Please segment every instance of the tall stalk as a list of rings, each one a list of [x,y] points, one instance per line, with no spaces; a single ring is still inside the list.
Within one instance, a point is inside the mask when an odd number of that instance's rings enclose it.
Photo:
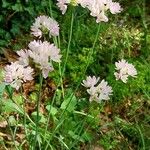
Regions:
[[[62,75],[63,77],[65,70],[68,59],[68,57],[70,49],[71,42],[72,38],[73,27],[74,17],[74,8],[72,11],[71,20],[70,31],[68,44],[66,54],[63,68]]]
[[[39,79],[40,80],[39,91],[37,99],[37,105],[36,110],[37,114],[36,119],[36,127],[35,138],[33,150],[34,148],[36,150],[36,146],[38,134],[39,120],[39,111],[41,96],[42,88],[43,78],[42,74],[40,74]]]
[[[60,81],[62,91],[63,97],[64,99],[64,95],[63,82],[62,78],[64,74],[66,66],[68,59],[70,48],[72,37],[73,28],[74,16],[74,10],[72,10],[71,21],[70,30],[68,44],[66,52],[65,60],[62,72],[61,69],[61,64],[59,64],[59,67]],[[46,133],[48,128],[48,124],[50,120],[50,117],[51,107],[53,104],[55,99],[56,93],[55,93],[54,97],[53,97],[49,112],[48,119],[45,130],[45,134],[44,138],[46,138]],[[62,125],[63,120],[62,122],[62,118],[61,120],[56,127],[52,133],[50,140],[51,140],[56,131],[60,126],[61,123]],[[47,150],[48,146],[49,142],[48,144],[47,142],[46,148]],[[60,46],[60,42],[58,38],[58,43]],[[52,11],[51,14],[52,16]],[[62,115],[63,117],[63,114]]]
[[[26,113],[26,101],[24,97],[23,96],[23,88],[21,86],[21,96],[23,104],[23,111],[24,115],[23,118],[24,116],[23,121],[24,129],[27,140],[28,143],[29,141],[27,134],[26,123],[27,118]]]
[[[101,23],[99,23],[96,34],[95,40],[94,40],[92,48],[90,52],[89,53],[87,59],[88,57],[87,63],[85,67],[84,74],[83,74],[84,76],[86,72],[90,62],[91,58],[93,54],[96,43],[98,39],[99,34],[101,25],[99,24]]]
[[[62,93],[63,99],[64,97],[64,92],[63,81],[62,76],[63,78],[61,67],[61,63],[59,63],[59,70],[60,80],[59,84],[61,85]],[[59,48],[60,48],[60,37],[58,34],[58,40],[57,37],[54,37],[53,40],[54,44]],[[49,0],[49,9],[50,15],[53,19],[53,15],[51,3]]]
[[[146,55],[145,56],[149,55],[149,52],[147,46],[148,46],[147,42],[148,28],[146,20],[146,2],[147,1],[143,0],[143,8],[140,7],[142,6],[137,5],[138,10],[141,16],[141,20],[143,28],[144,35],[143,38],[144,38],[143,42],[144,44],[143,43],[144,47],[144,52],[142,52]]]
[[[91,58],[95,47],[96,43],[98,39],[98,37],[100,30],[100,23],[99,26],[98,25],[96,36],[94,42],[93,41],[92,51],[90,51],[88,55],[88,59],[85,69],[83,73],[83,76],[81,77],[81,81],[82,79],[84,76],[89,65],[90,61]],[[72,99],[74,94],[72,92],[72,94],[68,103],[66,107],[60,115],[60,119],[57,126],[56,127],[52,133],[52,137],[53,135],[54,137],[55,133],[60,126],[61,123],[62,125],[63,120],[64,122],[63,116],[66,111],[66,110],[70,103]],[[80,133],[83,128],[83,126],[86,120],[88,115],[87,115],[83,121],[83,123],[80,131]],[[79,87],[79,86],[81,83],[82,82],[80,81],[76,88],[74,92],[75,93]]]

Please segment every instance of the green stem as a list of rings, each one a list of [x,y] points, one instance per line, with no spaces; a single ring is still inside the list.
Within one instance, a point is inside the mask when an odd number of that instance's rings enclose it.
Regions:
[[[77,125],[79,126],[75,129],[74,133],[76,133],[79,127],[81,127],[79,131],[78,132],[77,136],[80,136],[84,128],[84,126],[90,114],[91,105],[90,103],[88,107],[89,109],[89,110],[87,114],[83,120],[81,125]],[[69,149],[71,149],[75,146],[78,141],[78,139],[76,139],[73,143]],[[86,132],[90,126],[90,124],[88,124],[88,125],[84,131],[83,135],[85,132],[86,134]],[[91,125],[95,120],[96,116],[93,117],[89,117],[93,119],[91,122]],[[99,107],[100,109],[102,106],[100,108],[100,104]]]
[[[89,53],[87,59],[88,57],[88,59],[87,63],[85,67],[84,74],[83,74],[84,76],[86,72],[90,62],[91,58],[93,54],[96,43],[98,39],[99,34],[101,25],[99,23],[98,27],[95,39],[93,44],[92,49]]]
[[[97,42],[100,29],[100,24],[99,24],[96,35],[92,48],[93,49],[89,52],[88,56],[88,60],[87,63],[85,67],[85,69],[83,73],[83,77],[82,75],[81,80],[78,84],[74,92],[75,94],[80,85],[84,76],[86,73],[86,71],[89,65],[90,61],[91,58],[95,47],[96,43]],[[62,118],[63,115],[67,108],[67,106],[69,106],[70,103],[72,99],[74,94],[72,94],[72,95],[69,102],[68,103],[66,107],[66,108],[62,113],[60,118]]]
[[[39,120],[39,111],[41,96],[42,89],[43,77],[41,73],[39,79],[40,77],[40,80],[39,91],[37,99],[37,105],[36,112],[37,110],[36,123],[36,130],[35,135],[34,148],[36,150],[36,146],[38,134]]]
[[[130,42],[128,36],[125,30],[123,30],[125,39],[126,39],[127,43],[128,55],[130,58],[131,56],[131,55]]]
[[[59,63],[59,70],[60,80],[59,84],[61,85],[62,93],[63,99],[64,97],[64,93],[63,80],[63,76],[61,68],[61,63]],[[58,36],[58,42],[56,36],[54,39],[53,37],[53,40],[56,46],[59,47],[60,47],[60,38]]]
[[[140,127],[137,122],[136,120],[137,125],[136,123],[136,125],[140,135],[142,144],[142,150],[146,150],[145,142],[143,133]]]
[[[16,149],[17,150],[19,150],[16,144],[15,140],[16,128],[18,127],[15,127],[15,130],[13,134],[13,129],[12,131],[11,126],[9,121],[6,117],[5,119],[7,122],[12,136],[12,140]]]
[[[52,17],[53,16],[51,4],[51,1],[49,0],[49,8],[50,16]]]
[[[64,121],[64,120],[61,119],[61,123],[59,120],[59,123],[52,133],[48,143],[47,144],[45,150],[49,149],[48,148],[48,144],[49,145],[57,130],[58,129],[60,128]]]
[[[49,123],[50,121],[51,109],[54,103],[56,95],[56,92],[57,90],[55,92],[51,103],[49,103],[50,105],[50,109],[49,109],[47,121],[44,133],[44,139],[45,143],[47,140],[46,139],[46,135],[48,128]],[[59,70],[60,80],[56,89],[57,89],[58,89],[59,85],[61,85],[62,93],[64,99],[64,92],[63,83],[62,74],[61,67],[61,63],[59,63]],[[54,37],[53,40],[54,44],[59,48],[60,48],[60,38],[59,35],[57,40],[57,37]],[[53,15],[50,0],[49,2],[49,8],[50,16],[53,17]],[[49,143],[47,143],[46,150],[49,145]]]
[[[61,63],[59,63],[59,70],[60,78],[60,82],[62,91],[63,99],[64,97],[64,92],[63,81],[62,77],[63,77],[61,69]],[[58,36],[58,41],[56,36],[55,38],[54,36],[53,41],[58,48],[60,48],[60,36]],[[51,2],[49,0],[49,8],[50,16],[53,17],[53,14],[51,6]]]
[[[88,56],[88,60],[84,71],[83,75],[81,79],[82,81],[82,79],[86,73],[86,71],[89,65],[91,58],[93,54],[96,43],[97,42],[100,30],[100,24],[99,24],[96,35],[92,48],[93,49],[89,52]],[[80,135],[83,129],[85,123],[89,114],[89,111],[86,117],[85,117],[82,123],[82,125],[79,132],[78,131],[78,135]],[[80,85],[81,81],[80,81],[75,90],[76,92],[77,90]],[[73,145],[75,145],[77,141],[74,141],[74,142],[71,147],[72,149]]]
[[[90,113],[90,103],[88,109],[89,107],[89,110],[87,114],[84,118],[82,122],[81,121],[81,125],[80,123],[76,128],[74,132],[75,133],[78,131],[77,137],[78,135],[79,137],[84,127],[86,121]],[[72,149],[77,142],[78,140],[77,138],[72,144],[70,148],[68,149]],[[81,127],[79,131],[78,132],[79,127]],[[94,119],[95,119],[95,118],[94,117]]]
[[[59,63],[59,68],[60,78],[61,80],[60,81],[63,95],[64,98],[64,93],[63,82],[62,78],[64,74],[66,65],[67,63],[68,58],[70,49],[71,42],[72,36],[73,26],[74,16],[74,12],[72,12],[71,21],[70,31],[68,45],[66,53],[65,61],[64,64],[62,73],[61,71],[61,67]],[[51,137],[55,134],[56,130],[60,127],[60,122],[62,122],[62,118],[61,120],[56,127],[53,132]],[[47,132],[48,125],[50,118],[50,110],[49,113],[46,129],[45,132],[45,136],[46,134],[46,130]],[[52,104],[53,104],[55,97],[53,97]],[[61,116],[64,114],[63,112]],[[46,148],[47,150],[47,145]],[[51,108],[50,109],[51,111]]]
[[[146,1],[144,0],[143,3],[143,9],[142,18],[142,22],[144,29],[144,36],[145,40],[144,38],[145,42],[145,47],[147,47],[147,29],[146,16]]]
[[[49,109],[47,121],[45,130],[44,133],[45,131],[44,135],[44,139],[46,142],[45,138],[46,140],[46,133],[48,129],[48,127],[50,120],[51,108],[54,102],[56,95],[56,91],[53,97],[52,101],[50,105],[50,109]]]
[[[147,42],[148,28],[146,21],[146,4],[145,0],[143,0],[143,9],[141,9],[141,8],[138,4],[137,7],[141,16],[141,19],[144,32],[144,49],[145,47],[144,51],[145,49],[144,53],[146,57],[148,53],[147,48]],[[146,54],[145,52],[146,50]]]
[[[91,55],[92,56],[94,48],[95,48],[96,42],[97,42],[100,29],[100,24],[99,24],[96,35],[93,45],[92,50],[93,51],[89,52],[88,57],[89,59],[88,60],[85,68],[86,68],[84,71],[83,75],[82,79],[83,78],[89,65],[90,59]],[[60,121],[61,123],[63,119],[64,121],[63,116],[64,114],[72,99],[74,94],[72,94],[68,103],[66,107],[63,111],[60,116],[60,120],[59,120],[58,124],[54,130],[54,132],[52,134],[53,136],[56,131],[60,126]],[[75,90],[74,93],[76,92],[81,83],[81,81],[80,81]],[[83,123],[85,123],[86,119],[86,116],[84,121],[83,119]]]
[[[23,96],[23,90],[21,86],[21,95],[23,106],[24,119],[23,120],[24,129],[26,137],[28,139],[27,133],[26,126],[26,106],[25,108],[26,101],[24,97]],[[27,142],[28,141],[30,140],[27,140]]]
[[[71,22],[70,31],[69,38],[68,45],[66,53],[65,62],[64,60],[64,65],[62,73],[62,77],[64,74],[65,70],[68,59],[70,48],[72,36],[73,29],[74,15],[74,10],[72,11]]]

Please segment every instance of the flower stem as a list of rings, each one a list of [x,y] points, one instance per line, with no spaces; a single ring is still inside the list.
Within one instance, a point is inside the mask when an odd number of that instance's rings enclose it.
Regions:
[[[42,89],[43,77],[41,73],[39,77],[40,80],[39,91],[37,99],[37,105],[36,109],[37,113],[36,120],[36,130],[35,135],[34,148],[36,150],[36,147],[38,134],[39,120],[39,112],[40,102]]]
[[[91,58],[93,54],[96,43],[98,39],[99,34],[101,25],[99,23],[98,27],[95,39],[93,43],[92,49],[88,54],[88,58],[87,56],[88,60],[87,63],[85,67],[85,70],[83,75],[85,75],[87,69],[89,65]]]
[[[95,49],[95,45],[97,41],[100,29],[100,25],[99,24],[96,36],[93,44],[92,51],[90,52],[89,53],[88,58],[89,58],[87,64],[86,63],[86,68],[83,74],[83,76],[84,76],[89,65],[90,60],[89,62],[90,58],[89,57],[91,57],[93,53],[94,47]],[[55,131],[56,133],[56,130],[61,126],[59,125],[61,121],[62,123],[63,117],[63,116],[72,99],[74,94],[72,92],[72,94],[68,103],[66,107],[60,115],[60,119],[58,123],[58,124],[54,130],[54,132],[52,134],[53,136]],[[77,85],[77,86],[74,92],[75,93],[79,87],[79,86],[81,82]]]
[[[12,140],[14,144],[16,150],[19,150],[19,148],[17,147],[15,138],[16,134],[16,130],[18,126],[16,126],[14,132],[13,131],[11,127],[9,119],[5,118],[5,119],[7,122],[9,128],[12,136]]]
[[[59,70],[60,78],[60,82],[62,91],[62,95],[64,99],[64,92],[63,81],[62,76],[63,78],[61,67],[61,63],[59,63]],[[54,36],[53,41],[58,48],[60,48],[60,36],[57,37],[59,38],[55,37]],[[53,17],[52,6],[51,8],[51,3],[49,0],[49,8],[50,16]],[[71,34],[72,36],[72,33]],[[70,41],[71,41],[71,40],[70,39]],[[70,46],[69,45],[69,47],[70,47]]]
[[[73,29],[74,15],[74,10],[72,11],[71,22],[70,31],[69,38],[68,45],[66,53],[66,55],[63,68],[62,75],[63,77],[64,74],[67,62],[70,49],[71,42]]]
[[[26,101],[24,97],[23,96],[23,88],[21,86],[21,95],[23,106],[23,114],[24,112],[23,118],[24,116],[23,121],[24,129],[27,140],[29,142],[28,136],[27,135],[26,122],[27,118],[26,113]]]

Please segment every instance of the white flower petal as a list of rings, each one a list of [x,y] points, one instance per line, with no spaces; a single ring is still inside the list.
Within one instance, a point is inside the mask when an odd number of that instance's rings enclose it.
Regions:
[[[122,59],[122,60],[115,63],[116,68],[114,68],[118,71],[114,73],[114,74],[116,78],[116,80],[120,80],[119,79],[123,81],[125,84],[127,82],[128,78],[128,76],[136,77],[137,73],[137,71],[133,65],[128,63],[126,60]]]
[[[5,77],[4,79],[6,83],[11,85],[14,89],[15,87],[17,91],[19,88],[22,84],[22,83],[33,79],[32,75],[33,73],[33,69],[30,67],[24,67],[24,66],[19,64],[18,62],[13,62],[15,63],[11,63],[11,64],[6,66],[5,69]]]

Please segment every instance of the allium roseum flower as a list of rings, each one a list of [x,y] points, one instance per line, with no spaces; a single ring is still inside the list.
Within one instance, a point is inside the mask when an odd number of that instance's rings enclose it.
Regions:
[[[108,9],[113,14],[119,13],[123,10],[122,9],[119,3],[115,2],[114,2],[111,0],[57,0],[58,2],[57,1],[57,6],[59,7],[62,12],[63,15],[66,12],[67,8],[67,4],[72,3],[76,3],[76,5],[79,4],[84,8],[85,8],[89,9],[91,13],[89,14],[92,16],[97,18],[96,21],[98,23],[103,21],[104,22],[108,22],[108,18],[105,14],[105,13]]]
[[[22,84],[24,82],[29,81],[33,79],[32,75],[33,73],[33,69],[30,67],[25,67],[22,65],[18,64],[18,62],[14,62],[14,63],[12,62],[11,64],[6,66],[5,69],[5,76],[4,81],[5,79],[6,84],[10,84],[14,89],[15,87],[17,91],[18,90]]]
[[[71,0],[57,0],[57,5],[62,12],[62,14],[66,14],[65,13],[67,9],[67,4],[69,4]]]
[[[109,95],[111,95],[112,91],[112,87],[108,86],[108,82],[107,82],[104,80],[103,79],[97,87],[97,90],[99,94],[98,99],[100,100],[104,99],[102,100],[108,100],[109,99]]]
[[[87,91],[90,95],[90,102],[92,101],[101,102],[101,100],[108,100],[110,99],[109,96],[112,95],[112,88],[110,85],[109,87],[107,82],[103,80],[96,86],[97,82],[98,84],[99,78],[96,78],[94,75],[93,77],[89,76],[90,77],[87,77],[85,81],[84,79],[82,85],[86,87],[87,89],[88,87]]]
[[[85,8],[85,7],[89,9],[91,11],[90,15],[91,13],[91,16],[96,17],[97,17],[97,18],[96,22],[98,23],[103,21],[106,22],[108,21],[108,19],[106,15],[105,14],[106,11],[109,10],[111,10],[109,11],[113,14],[120,13],[122,9],[119,3],[113,2],[111,1],[113,0],[79,0],[79,2],[81,5],[81,6]]]
[[[88,76],[85,81],[84,79],[82,85],[87,88],[95,86],[98,82],[99,80],[99,76],[97,79],[94,75],[93,77],[89,76]]]
[[[19,52],[18,50],[17,53],[20,57],[18,59],[20,65],[27,66],[29,65],[29,55],[28,50],[24,49],[26,50],[22,50],[22,48]]]
[[[127,82],[128,76],[136,77],[137,73],[136,69],[135,68],[132,64],[129,64],[126,60],[122,59],[121,61],[115,63],[116,68],[114,68],[118,71],[114,73],[114,74],[116,78],[116,80],[120,80],[119,79],[123,81],[125,84]]]
[[[123,10],[122,9],[119,3],[115,2],[113,2],[110,0],[108,3],[108,7],[111,13],[114,14],[119,13]]]
[[[35,40],[31,42],[30,42],[28,46],[30,50],[27,52],[29,52],[29,56],[32,58],[35,63],[39,65],[39,66],[42,71],[43,77],[46,78],[47,78],[49,72],[52,71],[53,71],[52,61],[56,62],[60,62],[61,60],[60,61],[61,55],[58,53],[60,53],[60,49],[59,49],[53,44],[48,43],[50,42],[44,41],[45,42],[39,41],[35,41]]]
[[[56,4],[62,12],[62,14],[66,14],[65,13],[67,10],[67,6],[68,4],[72,4],[74,6],[78,5],[78,0],[57,0],[57,4]]]
[[[31,34],[32,34],[36,37],[37,37],[41,38],[42,36],[42,34],[49,33],[50,36],[58,36],[59,34],[59,26],[57,22],[58,21],[56,21],[53,19],[47,16],[43,16],[45,15],[41,16],[40,16],[35,19],[35,21],[31,27]]]

